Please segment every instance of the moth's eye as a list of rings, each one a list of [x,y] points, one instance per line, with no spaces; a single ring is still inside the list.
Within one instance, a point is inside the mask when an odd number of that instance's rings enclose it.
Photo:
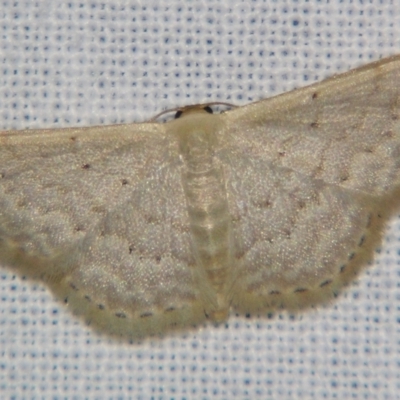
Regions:
[[[205,106],[204,109],[207,113],[213,114],[213,111],[211,107],[209,106]]]
[[[175,115],[175,119],[177,119],[181,117],[182,113],[182,111],[180,110],[178,110]]]

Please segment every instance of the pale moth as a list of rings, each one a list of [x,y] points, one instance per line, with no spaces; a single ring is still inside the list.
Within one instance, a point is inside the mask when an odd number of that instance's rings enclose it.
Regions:
[[[179,118],[166,123],[144,123],[67,129],[4,131],[0,133],[0,262],[23,275],[41,279],[77,314],[101,331],[134,338],[163,334],[170,329],[190,327],[206,321],[226,321],[231,309],[241,314],[263,314],[281,308],[293,310],[316,304],[336,294],[342,285],[352,279],[360,267],[368,261],[379,242],[383,224],[400,204],[400,56],[394,56],[307,87],[218,114],[209,114],[203,106],[184,107]]]

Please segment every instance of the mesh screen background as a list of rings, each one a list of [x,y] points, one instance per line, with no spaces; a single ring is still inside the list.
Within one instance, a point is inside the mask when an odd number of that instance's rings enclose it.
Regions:
[[[2,1],[0,5],[0,127],[7,129],[64,127],[144,121],[165,108],[217,100],[243,104],[311,83],[337,72],[400,52],[400,7],[398,1],[275,1],[271,0],[189,1],[121,1],[117,2],[83,1]],[[206,328],[186,334],[171,335],[165,339],[130,345],[98,336],[68,312],[44,286],[20,279],[4,268],[0,269],[0,398],[67,398],[216,399],[285,398],[394,399],[400,397],[400,221],[398,217],[392,219],[374,261],[333,304],[292,317],[284,313],[273,317],[247,320],[233,317],[223,326]]]

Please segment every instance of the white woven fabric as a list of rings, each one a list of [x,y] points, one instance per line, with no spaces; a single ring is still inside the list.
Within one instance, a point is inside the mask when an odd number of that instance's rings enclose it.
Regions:
[[[89,125],[143,121],[165,108],[217,100],[242,104],[308,84],[327,76],[390,55],[400,53],[400,2],[383,0],[328,2],[286,0],[130,1],[109,2],[44,0],[39,2],[2,0],[0,4],[0,128],[85,126]],[[241,399],[322,399],[400,399],[400,218],[394,218],[385,233],[385,240],[373,263],[332,305],[291,317],[286,314],[257,319],[231,318],[225,326],[209,327],[184,335],[171,335],[165,339],[130,345],[98,336],[73,316],[42,285],[20,280],[4,268],[0,268],[0,398],[30,398]]]

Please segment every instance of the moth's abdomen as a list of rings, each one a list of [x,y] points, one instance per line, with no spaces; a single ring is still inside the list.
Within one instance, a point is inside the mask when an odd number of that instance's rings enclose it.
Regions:
[[[222,167],[218,163],[213,156],[212,135],[201,131],[193,131],[186,136],[181,150],[185,166],[182,177],[186,198],[194,253],[198,270],[197,274],[201,285],[206,278],[206,286],[213,288],[206,298],[205,311],[212,320],[222,320],[226,318],[229,308],[228,285],[231,263],[231,241],[230,222],[225,183]]]

